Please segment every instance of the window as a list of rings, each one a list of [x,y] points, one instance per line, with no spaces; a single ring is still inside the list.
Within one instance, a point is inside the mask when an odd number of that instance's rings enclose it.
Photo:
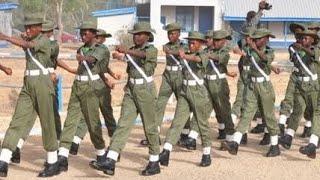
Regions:
[[[179,6],[181,7],[176,7],[176,22],[179,23],[182,27],[182,31],[185,32],[193,31],[194,29],[194,7],[185,6],[183,7]]]

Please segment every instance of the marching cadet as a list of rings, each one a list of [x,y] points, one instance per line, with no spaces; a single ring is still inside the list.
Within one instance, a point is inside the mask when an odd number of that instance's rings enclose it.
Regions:
[[[139,22],[134,25],[133,30],[128,31],[133,35],[134,46],[128,49],[121,45],[116,47],[117,52],[113,54],[114,58],[119,59],[126,59],[128,62],[127,70],[128,76],[128,81],[125,87],[125,94],[123,99],[120,117],[117,127],[112,137],[106,159],[103,163],[97,162],[98,169],[109,175],[114,175],[115,169],[115,164],[118,159],[120,153],[123,149],[126,143],[135,120],[138,114],[141,116],[144,129],[149,145],[149,162],[145,169],[140,173],[144,176],[154,175],[160,173],[159,158],[159,135],[155,116],[156,98],[156,91],[153,76],[157,63],[157,56],[158,50],[148,42],[153,42],[154,38],[152,32],[154,32],[149,23],[145,22]]]
[[[51,61],[49,65],[48,64],[48,69],[55,87],[55,92],[53,102],[54,111],[55,119],[55,125],[57,137],[58,141],[60,139],[61,129],[61,121],[60,116],[58,110],[58,99],[57,95],[58,91],[57,83],[57,79],[56,75],[54,71],[57,67],[58,66],[64,69],[69,72],[74,74],[76,73],[76,69],[74,69],[68,66],[63,60],[59,59],[58,58],[59,50],[59,46],[57,42],[54,38],[53,36],[53,32],[56,27],[52,21],[46,21],[42,26],[42,34],[50,39],[50,47],[51,53],[50,57]],[[21,134],[23,136],[19,139],[16,150],[13,152],[11,160],[12,163],[20,163],[20,157],[21,159],[20,151],[34,124],[29,123],[31,124],[28,124],[28,128],[25,128],[25,132]],[[36,116],[36,114],[33,115]]]
[[[219,123],[218,129],[219,133],[217,139],[226,139],[227,141],[231,141],[231,138],[234,132],[234,124],[231,117],[231,111],[230,98],[229,96],[230,92],[228,83],[226,77],[228,73],[227,67],[230,57],[229,53],[230,49],[227,45],[228,40],[231,40],[231,34],[225,30],[211,31],[211,30],[206,33],[207,47],[204,51],[208,54],[209,59],[208,64],[206,68],[205,80],[205,84],[208,90],[213,109],[214,109],[218,123]],[[197,121],[193,118],[191,121],[191,130],[186,145],[187,149],[196,150],[196,140],[199,134],[199,130],[197,125]],[[212,112],[212,107],[209,111]]]
[[[83,114],[89,132],[91,141],[96,149],[97,161],[101,161],[105,160],[105,143],[102,134],[102,130],[99,113],[99,105],[100,97],[105,95],[105,85],[99,74],[106,72],[109,61],[109,52],[100,45],[96,43],[97,24],[92,21],[84,21],[78,28],[84,45],[78,49],[76,57],[79,64],[76,77],[73,83],[68,108],[68,112],[60,139],[60,144],[58,160],[60,169],[62,171],[68,171],[68,157],[70,148],[80,120]]]
[[[113,110],[111,104],[111,89],[115,88],[114,87],[114,84],[104,76],[103,72],[100,76],[103,80],[105,84],[104,93],[103,91],[103,96],[101,96],[99,101],[100,105],[100,111],[101,111],[105,121],[105,124],[108,130],[108,136],[111,138],[116,128],[116,123],[115,119],[113,115]],[[75,136],[74,136],[72,144],[69,153],[73,155],[77,155],[80,143],[88,131],[87,126],[84,119],[82,118],[79,123],[77,129]],[[96,38],[97,44],[101,45],[101,47],[105,48],[107,52],[108,57],[109,55],[109,51],[107,47],[103,44],[106,40],[106,38],[109,38],[113,36],[101,29],[98,29],[96,36]],[[121,78],[120,74],[115,73],[108,67],[107,66],[107,71],[113,78],[118,80]]]
[[[319,136],[319,114],[318,99],[319,83],[317,74],[319,66],[318,55],[316,55],[318,49],[315,47],[319,41],[319,37],[315,31],[305,30],[296,34],[302,38],[301,43],[295,43],[289,48],[290,50],[293,62],[296,69],[295,74],[297,76],[296,87],[294,94],[293,112],[292,112],[285,135],[280,138],[280,143],[285,149],[290,149],[295,132],[299,126],[299,122],[303,115],[307,106],[309,112],[311,116],[312,130],[312,134],[310,137],[309,145],[304,147],[300,149],[300,152],[307,155],[311,158],[315,158],[316,155],[315,150],[318,144]],[[313,149],[314,145],[316,147]]]
[[[19,95],[13,118],[7,131],[2,145],[2,149],[0,157],[0,177],[7,177],[8,165],[12,156],[12,152],[16,150],[18,142],[25,130],[31,124],[33,125],[36,118],[35,114],[39,115],[42,131],[42,136],[44,147],[47,152],[47,163],[43,171],[39,173],[38,177],[48,177],[56,175],[60,173],[60,171],[57,160],[57,152],[58,146],[57,137],[55,129],[54,112],[53,108],[54,86],[50,78],[48,68],[51,64],[50,54],[51,52],[50,47],[51,47],[49,39],[45,36],[41,34],[42,26],[43,22],[42,15],[38,14],[27,14],[25,17],[25,26],[27,39],[9,37],[1,33],[0,36],[0,40],[5,40],[24,49],[26,56],[26,68],[23,86]]]
[[[156,111],[156,120],[159,128],[161,127],[167,103],[171,95],[174,94],[177,99],[181,91],[182,85],[182,66],[183,64],[179,56],[179,49],[181,48],[186,49],[187,47],[185,44],[181,42],[179,38],[180,36],[181,26],[176,23],[171,23],[166,26],[165,29],[167,31],[169,42],[164,45],[163,49],[166,54],[166,68],[162,76],[162,83],[160,87],[157,100]],[[184,146],[189,133],[190,125],[190,121],[187,122],[180,136],[179,144]],[[141,140],[141,144],[146,144],[149,142]]]
[[[183,76],[183,83],[182,90],[179,95],[175,115],[170,128],[167,133],[165,142],[162,153],[160,155],[160,161],[161,165],[168,166],[169,162],[170,153],[173,147],[177,142],[179,138],[179,135],[189,117],[190,111],[192,111],[200,133],[203,147],[203,153],[200,166],[210,166],[211,162],[211,146],[210,131],[208,119],[212,110],[212,106],[207,89],[204,84],[204,77],[208,63],[208,58],[206,53],[200,48],[206,41],[204,35],[195,31],[193,32],[189,32],[188,38],[189,52],[185,52],[181,49],[179,53],[180,58],[183,59],[184,66],[182,70]]]
[[[290,76],[289,81],[287,86],[284,100],[281,101],[280,108],[280,114],[279,123],[280,135],[282,136],[284,135],[285,127],[288,118],[290,117],[294,102],[294,94],[296,89],[297,75],[294,71]],[[296,43],[302,44],[302,38],[297,34],[299,33],[305,30],[305,29],[304,25],[297,23],[293,23],[289,25],[290,31],[294,33],[296,39]],[[292,59],[293,58],[292,53],[289,48],[290,59]],[[292,45],[288,46],[291,47]]]
[[[274,51],[269,47],[267,45],[269,38],[270,37],[274,38],[275,36],[267,29],[262,28],[254,31],[250,36],[253,42],[249,43],[250,49],[247,53],[248,56],[250,56],[251,63],[250,68],[249,77],[251,81],[249,85],[245,87],[244,100],[245,105],[243,110],[242,117],[239,123],[233,136],[233,141],[229,142],[222,142],[223,147],[227,149],[230,154],[236,155],[238,151],[238,147],[240,143],[242,136],[247,130],[249,126],[250,122],[258,108],[258,105],[260,102],[263,115],[263,118],[265,118],[267,127],[271,137],[271,145],[266,157],[272,157],[280,155],[280,152],[278,144],[278,128],[274,113],[274,106],[275,96],[272,84],[271,84],[269,75],[271,72],[271,63],[274,58]]]

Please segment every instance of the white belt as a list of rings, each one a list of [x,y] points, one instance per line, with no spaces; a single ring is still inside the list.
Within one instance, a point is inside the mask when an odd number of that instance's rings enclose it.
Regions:
[[[203,76],[208,80],[211,80],[222,79],[226,78],[226,74],[224,73],[220,75],[220,79],[218,76],[219,75],[207,75]]]
[[[24,76],[39,76],[41,74],[46,75],[50,72],[46,69],[45,71],[39,70],[26,70],[24,74],[26,75]]]
[[[250,70],[250,66],[243,66],[243,70],[248,71]]]
[[[90,79],[90,77],[86,75],[76,75],[75,79],[79,81],[89,81]],[[92,81],[99,80],[100,78],[101,77],[97,74],[92,76]]]
[[[166,70],[171,71],[180,71],[182,68],[179,66],[166,66]]]
[[[312,81],[310,80],[314,81],[318,79],[318,77],[316,74],[315,76],[312,80],[312,78],[308,76],[302,77],[304,76],[298,76],[298,80],[300,81],[307,82]]]
[[[183,84],[189,86],[196,86],[197,85],[197,81],[195,80],[183,80]],[[203,85],[204,83],[204,82],[201,78],[199,81],[200,85]]]
[[[143,78],[136,79],[132,78],[129,79],[130,83],[139,85],[140,84],[144,84],[145,81],[146,83],[146,80]],[[153,77],[151,76],[149,77],[147,77],[147,81],[149,82],[152,82],[153,81]]]
[[[266,81],[270,81],[270,79],[268,75],[267,78],[263,77],[251,77],[252,82],[259,83],[265,82]]]
[[[54,68],[50,67],[51,68],[47,68],[47,69],[49,72],[50,73],[54,73],[55,69],[54,71]]]

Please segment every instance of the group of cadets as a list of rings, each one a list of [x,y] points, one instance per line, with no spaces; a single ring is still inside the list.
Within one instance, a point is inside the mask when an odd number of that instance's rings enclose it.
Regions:
[[[210,30],[205,34],[195,31],[189,32],[186,45],[180,38],[181,26],[175,22],[165,26],[169,42],[163,46],[163,51],[166,55],[166,66],[162,76],[162,82],[158,95],[156,89],[153,76],[157,65],[158,50],[152,45],[154,31],[148,22],[137,22],[129,32],[133,37],[134,44],[130,49],[123,45],[117,45],[112,55],[103,43],[111,35],[100,29],[91,21],[84,21],[79,28],[83,44],[77,51],[76,58],[79,64],[76,69],[68,66],[65,62],[57,58],[59,53],[58,43],[53,39],[53,30],[56,28],[52,22],[43,22],[41,15],[29,14],[25,16],[25,32],[19,37],[10,37],[1,33],[0,38],[20,47],[25,51],[26,67],[23,84],[12,120],[3,140],[0,158],[0,177],[7,177],[9,163],[20,163],[20,152],[38,114],[41,124],[43,145],[48,154],[43,168],[38,177],[50,177],[68,170],[68,156],[77,154],[81,141],[88,130],[91,141],[95,148],[96,158],[89,163],[90,167],[109,175],[114,175],[116,164],[125,145],[138,115],[141,117],[146,138],[140,142],[149,147],[149,162],[141,174],[147,176],[160,173],[160,164],[168,167],[171,153],[175,144],[195,151],[198,135],[201,139],[203,153],[200,163],[202,167],[211,166],[211,130],[208,121],[213,109],[218,123],[218,139],[222,140],[220,149],[236,156],[240,144],[246,144],[251,120],[258,116],[266,125],[258,125],[253,132],[265,132],[259,145],[267,145],[271,144],[266,156],[271,157],[280,155],[279,144],[286,149],[290,149],[294,135],[303,116],[307,119],[303,136],[310,137],[308,145],[301,147],[299,152],[315,159],[320,133],[319,85],[320,67],[319,24],[314,23],[306,25],[296,23],[290,24],[290,30],[295,34],[296,42],[289,46],[290,59],[295,67],[290,76],[286,92],[285,99],[281,102],[280,119],[276,120],[274,110],[275,94],[270,78],[271,70],[278,74],[280,69],[271,65],[274,59],[274,50],[268,46],[269,38],[275,37],[268,29],[256,27],[264,6],[260,2],[258,13],[248,13],[250,19],[241,30],[242,38],[233,52],[240,55],[236,102],[231,107],[230,100],[230,93],[227,76],[234,77],[238,75],[234,72],[230,72],[227,67],[230,57],[230,47],[231,33],[225,30]],[[120,117],[116,124],[111,105],[111,89],[115,86],[104,74],[109,73],[114,79],[119,80],[121,75],[113,72],[109,67],[110,56],[115,59],[126,61],[128,78],[125,88]],[[56,91],[57,79],[54,71],[58,66],[75,75],[70,97],[67,116],[62,129],[58,111]],[[173,120],[164,140],[162,152],[160,150],[161,140],[159,135],[167,103],[172,93],[176,97],[177,103]],[[105,145],[98,110],[102,111],[110,140],[109,146]],[[0,69],[9,75],[13,74],[11,69],[1,65]]]

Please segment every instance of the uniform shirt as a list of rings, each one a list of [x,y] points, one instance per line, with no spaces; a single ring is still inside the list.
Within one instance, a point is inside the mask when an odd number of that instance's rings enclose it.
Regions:
[[[50,43],[49,39],[45,36],[41,34],[40,34],[32,39],[31,39],[35,44],[36,45],[32,48],[30,48],[31,53],[34,58],[36,59],[46,68],[50,67],[51,62],[50,58],[51,52],[50,47]],[[33,61],[31,57],[29,55],[27,51],[28,50],[25,50],[26,58],[26,69],[29,70],[33,70],[40,69]]]
[[[110,59],[110,52],[108,48],[108,47],[103,44],[98,44],[103,48],[105,48],[107,52],[106,51],[106,56],[109,56]],[[110,74],[111,74],[111,71],[108,65],[107,70],[106,72]],[[109,60],[109,62],[110,62],[110,61]],[[109,63],[108,62],[108,64],[109,64]]]
[[[251,54],[254,57],[256,62],[261,69],[268,75],[271,73],[271,64],[274,59],[274,50],[267,46],[264,49],[263,47],[263,51],[266,56],[266,59],[261,59],[257,53],[255,51],[251,49],[247,52],[249,52],[248,56],[249,55]],[[254,65],[255,64],[251,63],[250,72],[249,70],[250,77],[263,77],[263,76]]]
[[[193,72],[199,79],[203,79],[206,71],[206,68],[208,64],[208,58],[207,54],[204,50],[200,50],[197,52],[186,52],[186,54],[190,55],[194,55],[200,58],[201,60],[200,62],[188,61],[187,62]],[[183,66],[182,72],[183,74],[183,79],[188,80],[194,80],[194,79],[188,70],[186,66]]]
[[[51,62],[49,66],[49,67],[53,67],[55,70],[57,66],[57,62],[59,53],[59,46],[56,40],[51,41],[50,39],[50,48],[51,54],[50,56]]]
[[[169,49],[169,50],[175,52],[173,53],[177,53],[181,48],[185,50],[186,52],[187,50],[187,46],[183,43],[180,41],[178,41],[174,43],[170,42],[169,42],[163,46]],[[171,66],[177,66],[177,63],[174,61],[170,55],[166,55],[166,65]],[[175,55],[172,55],[181,63],[179,64],[184,64],[181,61],[180,57]]]
[[[146,53],[146,57],[144,58],[136,58],[138,57],[131,56],[132,58],[136,63],[145,73],[148,77],[153,75],[156,67],[157,65],[157,58],[158,50],[152,45],[148,43],[147,43],[140,47],[136,46],[134,46],[129,49],[134,50],[142,51]],[[128,74],[130,78],[138,79],[143,78],[143,77],[134,66],[132,63],[128,62],[127,71]]]
[[[89,63],[87,62],[90,69],[93,75],[106,72],[110,57],[110,53],[104,48],[98,44],[92,44],[91,46],[85,45],[81,46],[77,51],[80,55],[80,51],[82,51],[84,56],[88,56],[96,58],[94,59],[96,60],[92,63]],[[77,72],[78,75],[88,75],[88,73],[83,63],[82,63],[80,64],[79,64]]]
[[[315,56],[311,56],[306,53],[305,51],[301,50],[295,52],[297,52],[297,53],[300,57],[302,61],[313,74],[317,74],[318,66],[319,63],[315,60]],[[291,51],[289,49],[291,59],[294,65],[294,66],[299,70],[294,72],[297,76],[309,76],[309,75],[305,69],[302,66],[299,62],[297,56],[293,55]],[[313,52],[314,50],[315,46],[314,48],[313,46]]]
[[[208,54],[210,56],[218,56],[218,59],[213,59],[212,58],[213,62],[219,71],[220,75],[222,73],[227,73],[227,67],[230,57],[229,50],[230,52],[230,47],[226,46],[219,49],[212,49],[206,48],[205,50]],[[210,62],[208,62],[207,69],[206,75],[207,74],[211,75],[215,75],[217,74],[214,70]]]

